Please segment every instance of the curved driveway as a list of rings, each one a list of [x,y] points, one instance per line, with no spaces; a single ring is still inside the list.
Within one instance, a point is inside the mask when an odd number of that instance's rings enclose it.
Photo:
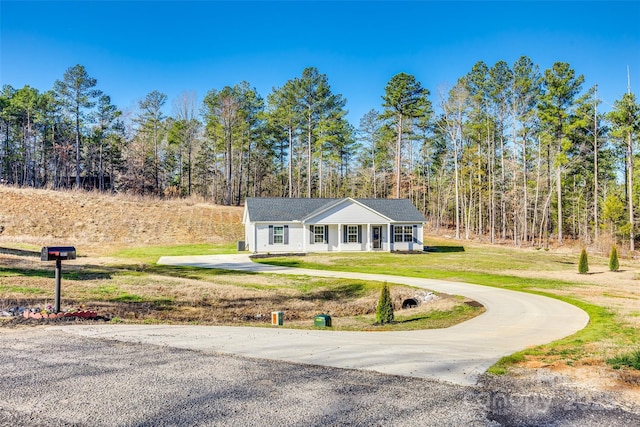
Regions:
[[[546,297],[484,286],[438,280],[371,274],[324,271],[271,266],[254,263],[245,254],[177,257],[162,257],[158,262],[165,265],[188,266],[269,273],[362,279],[404,284],[451,294],[463,295],[481,303],[487,308],[485,313],[463,323],[444,329],[397,332],[353,332],[314,330],[297,330],[281,328],[144,325],[64,326],[62,330],[86,336],[148,343],[204,351],[213,351],[262,358],[343,368],[366,369],[391,374],[427,378],[436,378],[460,384],[475,384],[478,376],[502,357],[532,346],[543,344],[568,336],[585,327],[590,318],[584,311],[572,305]]]

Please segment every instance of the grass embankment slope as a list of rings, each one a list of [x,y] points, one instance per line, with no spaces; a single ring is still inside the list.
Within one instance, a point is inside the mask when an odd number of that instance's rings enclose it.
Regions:
[[[218,206],[195,199],[179,199],[161,200],[156,198],[69,191],[54,191],[13,188],[0,185],[0,237],[5,241],[37,246],[56,245],[73,245],[79,247],[83,255],[94,254],[104,255],[120,248],[149,245],[166,245],[204,243],[229,243],[243,235],[241,223],[242,208]]]
[[[175,322],[180,323],[269,325],[271,310],[284,311],[287,327],[308,327],[313,324],[313,316],[319,313],[332,314],[335,329],[367,329],[384,330],[390,327],[373,327],[375,308],[381,284],[361,281],[251,274],[214,270],[160,266],[155,263],[161,255],[193,255],[235,252],[235,241],[243,236],[241,222],[242,208],[212,205],[196,199],[168,200],[78,192],[60,192],[0,187],[0,225],[3,229],[0,239],[0,310],[17,305],[44,307],[52,302],[54,285],[52,264],[40,262],[36,255],[42,245],[75,245],[80,259],[64,262],[63,306],[82,304],[99,312],[129,322]],[[467,305],[463,298],[442,295],[439,300],[404,314],[398,313],[398,322],[389,328],[403,330],[449,326],[479,314],[484,309]],[[416,290],[403,286],[393,286],[395,304],[400,307],[403,299],[414,296]]]

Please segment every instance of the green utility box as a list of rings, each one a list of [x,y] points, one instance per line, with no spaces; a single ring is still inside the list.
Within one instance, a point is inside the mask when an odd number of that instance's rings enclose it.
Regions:
[[[314,326],[317,327],[331,327],[331,318],[329,315],[323,314],[319,314],[321,315],[316,315],[314,318]]]

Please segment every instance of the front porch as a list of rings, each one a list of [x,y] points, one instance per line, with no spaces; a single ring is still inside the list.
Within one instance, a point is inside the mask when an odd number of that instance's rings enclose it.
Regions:
[[[306,232],[302,234],[304,238],[302,248],[303,252],[347,252],[352,251],[356,252],[371,251],[420,250],[422,249],[422,237],[418,235],[418,225],[414,224],[398,225],[374,223],[366,223],[364,224],[305,224]]]

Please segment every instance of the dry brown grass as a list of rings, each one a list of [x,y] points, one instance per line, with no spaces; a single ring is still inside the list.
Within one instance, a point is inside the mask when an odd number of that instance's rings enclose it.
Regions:
[[[241,238],[243,231],[241,224],[242,208],[214,205],[197,198],[183,199],[162,199],[124,195],[113,195],[80,191],[57,191],[15,188],[0,185],[0,247],[3,241],[24,243],[36,246],[82,244],[84,254],[103,254],[116,247],[185,243],[213,243],[228,242]]]
[[[324,313],[333,316],[335,329],[372,329],[380,286],[362,281],[350,280],[225,272],[213,270],[202,271],[158,266],[143,266],[123,260],[116,266],[104,263],[102,258],[83,258],[63,263],[62,309],[68,309],[82,304],[86,309],[97,310],[100,315],[129,322],[149,322],[239,325],[269,325],[272,311],[284,311],[286,325],[293,327],[311,327],[315,314]],[[53,267],[50,263],[41,263],[37,257],[0,254],[0,310],[14,306],[45,307],[53,303],[54,290]],[[400,316],[405,315],[424,317],[436,311],[452,311],[465,305],[462,299],[443,294],[439,300],[410,310],[400,310],[403,299],[415,296],[415,290],[405,286],[392,286],[392,295]],[[423,327],[440,327],[456,323],[481,313],[484,308],[475,308],[438,323],[423,323]]]

